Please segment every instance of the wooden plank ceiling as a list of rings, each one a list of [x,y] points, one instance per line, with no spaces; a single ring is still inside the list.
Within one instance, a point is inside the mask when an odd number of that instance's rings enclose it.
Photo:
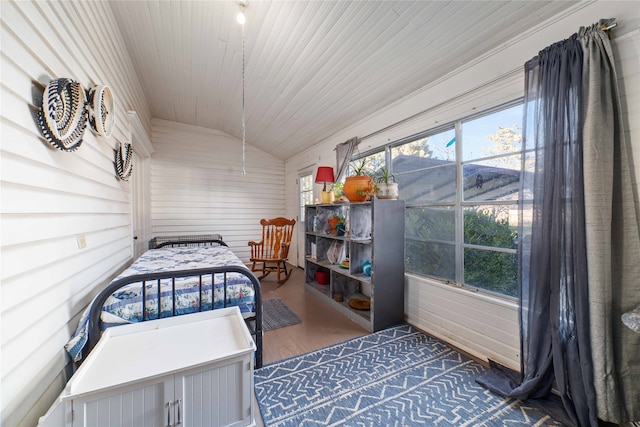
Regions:
[[[285,160],[340,130],[410,94],[575,4],[569,1],[454,1],[249,1],[246,10],[245,38],[246,142]],[[240,7],[235,1],[149,1],[114,1],[110,3],[149,103],[153,117],[224,131],[238,138],[242,138],[242,29],[235,19]]]

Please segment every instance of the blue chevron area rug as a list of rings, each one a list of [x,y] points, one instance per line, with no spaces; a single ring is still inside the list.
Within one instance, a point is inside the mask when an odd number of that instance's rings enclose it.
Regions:
[[[518,400],[503,398],[488,391],[475,382],[475,378],[486,372],[487,368],[436,339],[428,336],[408,325],[402,325],[268,365],[255,371],[255,392],[265,426],[373,426],[380,427],[399,426],[558,426],[562,425],[536,408]]]

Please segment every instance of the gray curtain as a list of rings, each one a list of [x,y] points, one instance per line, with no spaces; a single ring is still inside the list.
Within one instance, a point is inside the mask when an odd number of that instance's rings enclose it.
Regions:
[[[336,158],[337,172],[335,178],[336,182],[340,182],[346,173],[347,167],[355,149],[359,141],[357,137],[353,137],[347,141],[336,146]]]
[[[547,48],[525,64],[524,147],[535,154],[535,169],[531,175],[524,175],[521,198],[526,213],[524,193],[533,195],[531,234],[520,238],[520,269],[521,379],[516,381],[494,369],[477,382],[502,395],[522,399],[548,398],[552,387],[557,388],[567,424],[598,426],[598,419],[619,423],[638,419],[640,370],[638,337],[620,321],[621,314],[639,304],[640,248],[638,241],[638,219],[632,190],[627,148],[621,134],[616,78],[607,34],[597,24]]]
[[[522,340],[523,379],[519,386],[510,391],[510,396],[522,399],[547,396],[555,379],[563,406],[572,422],[576,424],[598,426],[595,399],[591,376],[592,368],[590,343],[588,290],[584,209],[584,196],[582,158],[582,79],[583,51],[579,38],[575,36],[548,47],[525,65],[525,123],[526,149],[533,149],[535,154],[535,167],[532,184],[533,208],[531,235],[523,239],[522,253],[528,255],[520,259],[521,287],[521,335],[526,338]]]
[[[640,304],[640,236],[639,217],[631,185],[632,175],[630,149],[625,140],[621,121],[618,89],[612,49],[608,36],[600,27],[612,25],[611,20],[604,20],[590,27],[582,28],[579,34],[584,50],[584,147],[585,207],[590,310],[594,381],[597,398],[598,415],[602,420],[619,423],[640,419],[640,335],[624,325],[621,319],[622,314],[632,310]]]

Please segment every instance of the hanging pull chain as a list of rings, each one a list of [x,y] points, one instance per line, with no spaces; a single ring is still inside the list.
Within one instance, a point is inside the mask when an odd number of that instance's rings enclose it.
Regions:
[[[242,175],[245,176],[246,174],[246,146],[246,138],[245,115],[245,40],[244,23],[241,24],[242,36]],[[244,4],[241,4],[242,12],[244,15]]]

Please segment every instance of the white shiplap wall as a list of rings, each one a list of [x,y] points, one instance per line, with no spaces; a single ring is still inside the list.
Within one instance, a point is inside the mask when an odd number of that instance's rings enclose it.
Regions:
[[[620,91],[621,110],[626,113],[623,117],[623,127],[626,140],[631,147],[636,179],[634,185],[636,197],[640,192],[640,69],[640,22],[635,30],[619,37],[614,38],[613,49],[616,61],[615,65],[617,73]],[[636,211],[640,212],[640,200],[635,200],[638,204]],[[640,21],[640,17],[636,17],[636,21]]]
[[[15,2],[1,1],[0,5],[1,61],[0,97],[2,214],[1,259],[1,424],[8,426],[32,426],[47,409],[63,387],[69,374],[68,358],[62,348],[76,327],[79,314],[99,288],[131,260],[131,229],[130,184],[116,179],[113,162],[114,150],[118,142],[129,140],[129,126],[125,111],[134,109],[149,130],[150,116],[143,93],[107,2]],[[111,87],[116,103],[116,127],[111,138],[97,137],[87,129],[82,146],[75,152],[61,152],[48,147],[35,124],[30,106],[41,92],[34,80],[43,84],[60,77],[69,77],[79,81],[86,90],[94,84],[105,84]],[[85,236],[87,247],[79,249],[77,236]]]
[[[337,129],[335,134],[306,152],[286,160],[287,210],[291,215],[297,211],[298,191],[294,183],[299,170],[310,164],[335,165],[335,145],[355,136],[364,137],[410,117],[416,117],[402,124],[378,133],[362,142],[359,148],[361,152],[440,125],[522,96],[523,92],[523,64],[545,47],[569,36],[583,26],[597,22],[599,18],[617,17],[619,25],[613,30],[614,47],[622,92],[625,133],[631,144],[636,167],[636,180],[640,182],[640,74],[638,58],[639,52],[640,10],[634,2],[607,1],[591,3],[574,12],[562,14],[532,29],[523,29],[522,35],[513,40],[506,41],[498,48],[398,102],[346,129]],[[519,347],[518,306],[513,302],[408,274],[405,278],[405,314],[408,322],[483,359],[491,359],[515,369],[520,368]]]
[[[238,256],[246,262],[249,258],[248,240],[259,240],[261,235],[260,219],[285,216],[284,161],[246,144],[246,175],[242,176],[242,145],[241,141],[221,131],[191,126],[157,119],[152,120],[152,139],[155,151],[152,155],[151,179],[152,232],[153,236],[218,233]]]

